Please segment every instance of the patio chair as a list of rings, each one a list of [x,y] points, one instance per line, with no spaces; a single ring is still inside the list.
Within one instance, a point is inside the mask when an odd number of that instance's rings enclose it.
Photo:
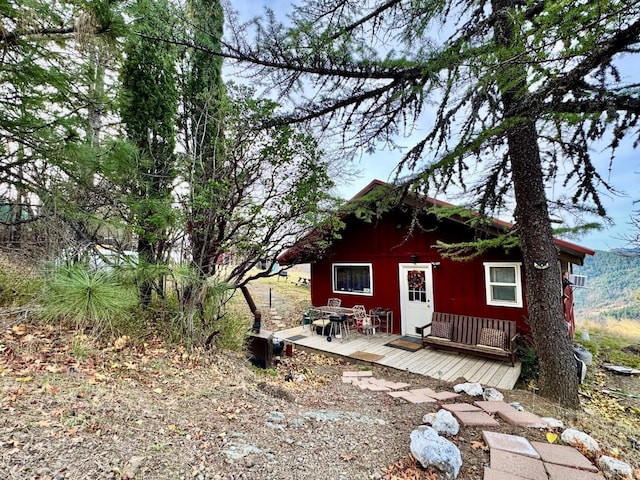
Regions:
[[[341,305],[341,299],[339,298],[329,298],[327,302],[327,306],[334,307],[340,307]]]
[[[320,335],[325,335],[325,330],[330,324],[330,319],[321,311],[313,308],[308,310],[310,330],[312,334],[318,333],[318,330]]]
[[[377,328],[379,327],[377,317],[371,314],[368,314],[364,306],[365,305],[354,305],[353,309],[354,315],[354,319],[357,331],[361,333],[370,334],[374,334]]]

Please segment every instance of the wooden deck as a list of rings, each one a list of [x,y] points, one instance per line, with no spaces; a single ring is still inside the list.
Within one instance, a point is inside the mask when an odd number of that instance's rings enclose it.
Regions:
[[[408,351],[384,345],[401,337],[397,335],[378,333],[372,336],[352,332],[350,337],[342,342],[338,337],[329,343],[326,337],[311,333],[307,327],[298,326],[290,329],[274,332],[275,337],[289,343],[309,349],[350,358],[356,352],[366,352],[367,354],[382,355],[380,359],[370,362],[372,363],[452,382],[462,377],[471,382],[478,382],[483,386],[512,390],[520,375],[521,365],[519,361],[512,367],[509,363],[479,358],[474,356],[434,350],[430,348],[425,348],[415,351]]]

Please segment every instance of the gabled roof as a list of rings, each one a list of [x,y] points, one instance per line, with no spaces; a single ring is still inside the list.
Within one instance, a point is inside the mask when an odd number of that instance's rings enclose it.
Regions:
[[[290,248],[284,252],[278,257],[278,261],[283,264],[288,264],[295,263],[301,257],[306,257],[311,253],[309,247],[313,243],[321,238],[326,232],[319,228],[313,230],[301,238]],[[585,255],[594,255],[595,251],[586,247],[569,242],[558,238],[554,238],[554,242],[561,252],[569,255],[573,257],[584,258]],[[347,203],[352,203],[368,194],[378,187],[388,188],[392,188],[392,185],[377,179],[375,179],[353,196]],[[494,230],[490,233],[497,236],[499,233],[512,228],[515,224],[495,218],[492,218],[489,226]],[[456,206],[450,203],[430,197],[421,197],[421,205],[432,205],[436,207],[447,207],[451,208]],[[463,218],[449,217],[454,221],[465,223]],[[405,198],[403,201],[408,204],[412,203]]]

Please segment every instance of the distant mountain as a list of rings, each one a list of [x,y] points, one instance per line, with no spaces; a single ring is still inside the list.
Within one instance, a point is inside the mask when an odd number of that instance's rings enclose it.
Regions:
[[[598,321],[609,319],[631,319],[640,321],[640,252],[628,250],[620,253],[608,251],[597,251],[593,257],[589,256],[585,257],[585,265],[574,269],[575,274],[588,276],[586,288],[576,288],[574,295],[577,318]]]

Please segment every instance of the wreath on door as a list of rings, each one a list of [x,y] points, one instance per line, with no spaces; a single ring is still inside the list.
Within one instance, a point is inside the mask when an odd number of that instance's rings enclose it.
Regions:
[[[413,270],[408,272],[408,284],[410,289],[417,290],[423,290],[425,286],[425,275],[424,271],[418,270]]]

